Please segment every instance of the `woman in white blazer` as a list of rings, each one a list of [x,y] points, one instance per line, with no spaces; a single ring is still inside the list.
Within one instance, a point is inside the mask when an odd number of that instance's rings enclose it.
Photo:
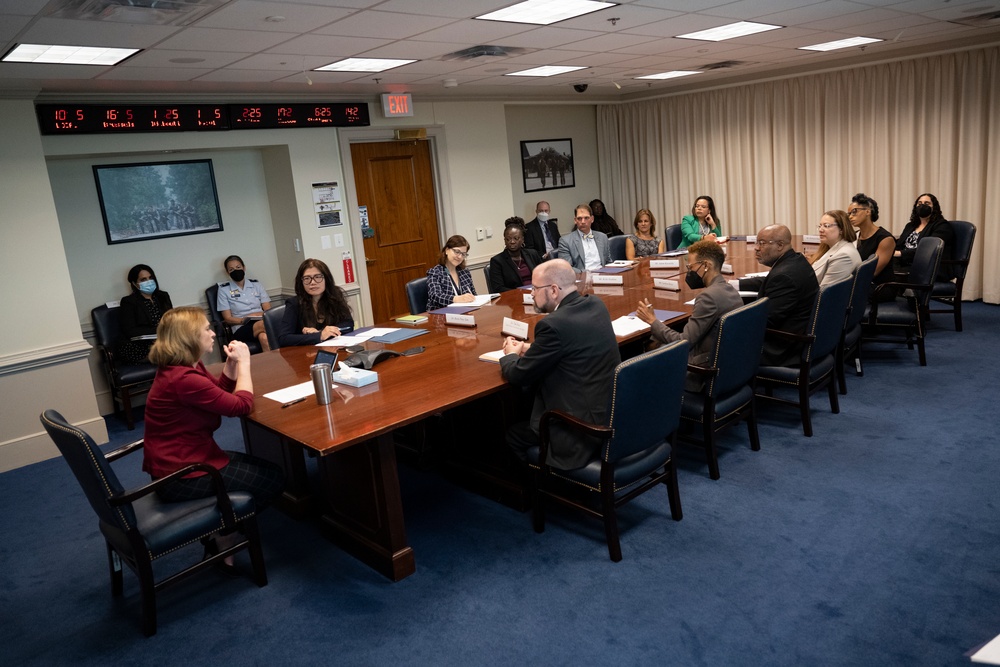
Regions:
[[[850,276],[862,261],[854,243],[856,233],[849,220],[848,214],[840,209],[825,212],[817,226],[821,243],[816,253],[809,257],[809,261],[815,271],[820,287],[828,285]]]

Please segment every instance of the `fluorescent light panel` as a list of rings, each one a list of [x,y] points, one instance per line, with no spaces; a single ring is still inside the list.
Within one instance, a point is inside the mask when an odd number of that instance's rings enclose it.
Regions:
[[[366,72],[380,72],[415,62],[417,60],[397,59],[353,58],[348,58],[315,69],[314,71]]]
[[[98,65],[103,66],[116,65],[141,50],[135,49],[100,47],[89,47],[62,45],[19,44],[3,58],[3,62],[86,65]]]
[[[822,51],[829,51],[883,41],[882,39],[862,37],[853,37],[809,46],[797,47],[801,50]]]
[[[681,77],[701,73],[698,71],[688,71],[678,70],[676,71],[671,71],[650,75],[635,77],[635,79],[642,79],[661,80]]]
[[[687,34],[677,36],[678,38],[687,39],[691,39],[716,42],[768,31],[781,28],[784,26],[742,21],[714,28]]]
[[[586,67],[578,66],[542,66],[526,70],[504,74],[507,76],[543,77],[553,76],[564,73],[586,69]]]
[[[477,19],[532,24],[547,25],[617,5],[617,3],[588,0],[528,0],[506,8],[475,17]]]

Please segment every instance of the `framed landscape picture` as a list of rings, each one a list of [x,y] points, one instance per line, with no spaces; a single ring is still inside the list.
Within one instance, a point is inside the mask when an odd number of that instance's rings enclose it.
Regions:
[[[572,139],[520,141],[521,150],[524,192],[530,192],[575,187]]]
[[[175,236],[222,231],[223,227],[211,159],[187,161],[97,165],[93,167],[108,245]]]

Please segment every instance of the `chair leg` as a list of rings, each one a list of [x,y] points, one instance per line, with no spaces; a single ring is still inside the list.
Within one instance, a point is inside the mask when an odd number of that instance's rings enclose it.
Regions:
[[[839,387],[840,395],[847,395],[846,376],[844,368],[846,361],[841,350],[837,355],[837,361],[840,363],[836,363],[836,377]]]
[[[134,422],[131,403],[131,397],[128,388],[123,388],[120,392],[123,409],[125,416],[128,430],[134,430]]]
[[[667,469],[666,485],[668,492],[668,497],[672,519],[676,521],[682,520],[683,516],[679,492],[676,466],[671,455],[665,465]]]
[[[834,378],[830,377],[828,387],[831,409],[832,414],[839,414],[840,410],[839,405],[839,398],[835,386]]]
[[[602,511],[604,521],[606,536],[610,559],[614,562],[620,562],[622,558],[615,506],[613,489],[604,486],[601,493]]]
[[[120,556],[114,550],[110,544],[106,542],[106,546],[108,554],[108,558],[113,597],[120,597],[123,593],[123,568]]]
[[[253,573],[253,581],[259,587],[263,587],[267,585],[267,580],[266,569],[256,517],[251,517],[243,522],[243,531],[248,541],[248,550],[251,561]]]
[[[927,366],[926,357],[924,343],[924,338],[922,335],[917,338],[917,345],[919,358],[919,362],[921,366]]]
[[[955,323],[955,328],[956,332],[961,332],[963,329],[962,325],[961,306],[961,290],[959,290],[959,294],[956,295],[953,301],[953,307]]]
[[[720,476],[718,461],[717,448],[715,440],[714,421],[715,413],[714,409],[702,415],[703,423],[703,439],[710,476],[711,480],[718,480]]]
[[[808,377],[799,379],[799,401],[800,413],[803,426],[804,435],[810,438],[813,434],[811,423],[811,419],[809,402]]]
[[[747,419],[748,436],[749,436],[752,451],[760,451],[760,445],[757,421],[755,403],[751,397],[749,412]]]
[[[136,553],[136,573],[139,579],[142,614],[142,628],[145,636],[150,637],[156,634],[156,627],[157,623],[156,610],[155,585],[151,563],[144,553]]]
[[[543,471],[540,469],[534,471],[534,482],[532,491],[533,523],[533,528],[536,533],[540,533],[544,532],[545,526],[545,514],[541,489]]]

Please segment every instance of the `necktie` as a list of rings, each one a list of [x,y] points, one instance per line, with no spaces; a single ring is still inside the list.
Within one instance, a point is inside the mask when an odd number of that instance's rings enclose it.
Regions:
[[[592,232],[583,236],[584,239],[588,239],[593,240],[594,238],[594,236]]]

